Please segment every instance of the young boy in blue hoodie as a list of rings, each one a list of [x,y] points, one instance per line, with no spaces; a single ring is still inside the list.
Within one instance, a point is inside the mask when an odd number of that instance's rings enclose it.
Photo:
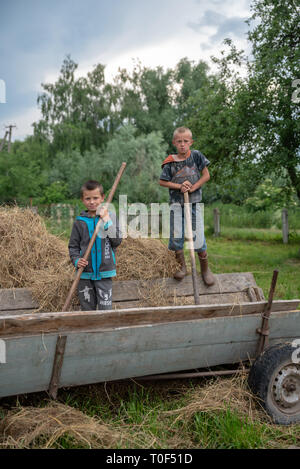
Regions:
[[[116,276],[116,271],[115,250],[120,244],[122,240],[117,217],[112,213],[108,212],[107,208],[103,207],[97,210],[99,206],[104,200],[104,193],[102,185],[98,181],[90,180],[85,183],[81,189],[81,198],[83,203],[86,208],[75,221],[72,230],[69,242],[69,252],[72,263],[77,268],[84,268],[83,273],[81,275],[78,287],[78,294],[82,311],[96,310],[98,305],[98,310],[107,310],[112,309],[112,277]],[[82,259],[98,222],[101,217],[102,224],[88,260]]]

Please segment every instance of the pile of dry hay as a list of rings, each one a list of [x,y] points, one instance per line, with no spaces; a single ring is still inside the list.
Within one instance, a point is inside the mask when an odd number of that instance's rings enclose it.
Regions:
[[[0,288],[30,288],[41,309],[51,311],[55,311],[63,305],[74,275],[74,270],[68,259],[66,243],[48,232],[42,218],[27,209],[23,210],[17,207],[10,208],[2,207],[0,211],[0,245],[1,249],[0,268]]]
[[[45,311],[57,311],[61,310],[74,279],[74,268],[69,259],[67,243],[61,239],[49,233],[42,218],[28,209],[0,207],[0,288],[30,288],[40,307],[39,309]],[[117,251],[117,258],[118,280],[146,279],[172,276],[178,266],[174,256],[161,241],[153,239],[136,239],[128,238],[123,240]],[[75,294],[71,308],[76,308],[78,301]]]
[[[98,419],[90,417],[82,412],[66,405],[58,403],[52,403],[44,408],[34,407],[22,407],[8,413],[4,419],[0,422],[0,448],[14,448],[18,449],[25,448],[50,448],[56,445],[61,437],[66,436],[71,437],[74,444],[90,448],[102,448],[113,447],[120,442],[125,443],[126,441],[121,432],[116,430],[111,426],[102,422]]]
[[[117,250],[117,258],[118,280],[130,280],[128,279],[145,280],[169,277],[173,276],[178,266],[174,253],[168,250],[164,244],[160,240],[152,239],[135,239],[128,237],[121,244]]]
[[[261,407],[257,405],[257,400],[254,400],[253,395],[249,390],[246,370],[240,370],[243,372],[237,374],[230,378],[219,377],[209,382],[204,386],[196,387],[190,394],[187,405],[174,411],[167,411],[166,414],[173,414],[177,416],[176,420],[189,420],[196,414],[200,412],[221,411],[225,411],[229,408],[242,417],[246,417],[251,422],[267,422],[271,423],[271,419]]]

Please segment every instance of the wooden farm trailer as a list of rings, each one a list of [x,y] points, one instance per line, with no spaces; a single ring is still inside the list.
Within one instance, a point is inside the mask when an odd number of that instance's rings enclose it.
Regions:
[[[201,305],[146,307],[139,307],[141,290],[145,288],[145,281],[114,281],[113,286],[114,310],[108,311],[54,313],[48,312],[32,312],[37,307],[27,289],[0,290],[0,353],[0,397],[43,391],[48,391],[54,398],[58,388],[132,378],[138,378],[176,372],[244,362],[251,363],[255,359],[259,335],[257,331],[261,326],[263,314],[267,304],[261,289],[257,286],[251,273],[218,274],[216,284],[208,289],[199,277]],[[273,301],[270,321],[269,348],[256,359],[250,370],[249,382],[253,390],[262,400],[263,405],[277,423],[292,423],[300,420],[300,361],[295,344],[300,348],[300,321],[299,300]],[[193,296],[192,278],[188,276],[180,282],[173,279],[148,281],[149,286],[163,282],[170,296]]]

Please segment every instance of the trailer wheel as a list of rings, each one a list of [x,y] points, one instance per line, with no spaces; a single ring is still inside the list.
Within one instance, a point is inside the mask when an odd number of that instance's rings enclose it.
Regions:
[[[276,424],[288,425],[294,423],[300,422],[300,365],[299,360],[295,355],[296,348],[289,344],[278,344],[267,349],[261,356],[256,359],[251,368],[249,375],[248,382],[251,390],[259,399],[261,404]]]

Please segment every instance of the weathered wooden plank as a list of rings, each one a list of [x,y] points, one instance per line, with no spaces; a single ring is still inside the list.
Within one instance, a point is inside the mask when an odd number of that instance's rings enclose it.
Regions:
[[[56,332],[76,330],[86,330],[90,328],[100,328],[105,329],[113,327],[120,327],[182,321],[204,318],[243,315],[249,315],[262,312],[266,305],[267,301],[238,304],[208,305],[171,306],[161,307],[135,308],[132,309],[121,310],[78,312],[44,313],[27,314],[18,316],[13,315],[0,318],[0,336]],[[272,303],[272,311],[284,311],[293,310],[297,308],[299,304],[299,300],[279,300]]]
[[[201,304],[223,304],[230,303],[237,304],[244,303],[249,301],[260,301],[264,300],[264,296],[253,297],[249,298],[249,294],[246,292],[235,292],[237,293],[217,294],[205,295],[201,295]],[[141,307],[146,306],[142,300],[134,300],[136,301],[131,301],[113,302],[112,306],[114,310],[115,309],[128,309],[137,308]],[[7,316],[25,314],[32,314],[36,312],[36,310],[25,309],[27,310],[14,310],[0,311],[0,318],[3,318]],[[183,298],[185,299],[185,304],[194,304],[194,296],[187,296]],[[79,306],[75,308],[74,307],[74,311],[81,311]]]
[[[192,276],[186,276],[182,281],[178,281],[172,278],[150,280],[146,282],[142,280],[116,281],[113,282],[113,293],[114,303],[123,302],[131,302],[140,300],[144,289],[154,288],[157,284],[164,287],[168,295],[178,297],[193,296]],[[215,285],[208,287],[204,284],[202,278],[198,275],[199,289],[199,294],[206,297],[201,299],[201,303],[206,302],[210,304],[214,301],[205,298],[214,294],[234,293],[246,291],[250,288],[257,288],[253,275],[250,273],[229,273],[215,275],[216,279]],[[38,304],[33,298],[29,289],[23,288],[17,288],[13,289],[0,289],[0,313],[7,314],[7,311],[28,310],[33,310],[38,308]],[[265,299],[260,297],[256,299]]]
[[[33,298],[31,293],[29,289],[23,288],[16,288],[14,289],[0,289],[0,311],[19,310],[28,310],[26,309],[33,310],[38,308],[38,304]]]
[[[190,275],[185,277],[180,281],[176,280],[172,278],[143,281],[138,280],[118,281],[113,281],[113,297],[115,302],[122,301],[131,301],[140,299],[141,293],[144,287],[148,289],[153,288],[157,285],[164,286],[169,296],[175,296],[179,297],[184,296],[193,296],[193,289],[192,278]],[[213,286],[207,287],[200,276],[198,276],[199,292],[200,295],[206,294],[233,293],[231,292],[245,291],[250,287],[257,287],[256,283],[252,273],[235,273],[217,274],[215,275],[216,281]]]
[[[247,292],[236,292],[236,293],[201,295],[201,304],[211,304],[240,303],[249,302],[249,296]],[[112,302],[113,309],[129,309],[133,308],[142,307],[142,300],[137,300],[133,301]],[[35,312],[35,310],[12,310],[0,311],[0,317],[8,316],[10,315],[31,314]],[[194,297],[192,296],[188,296],[184,298],[192,304]],[[260,301],[265,298],[258,298],[260,299],[255,299],[255,301]],[[76,311],[80,310],[79,306]]]
[[[245,291],[232,293],[208,294],[201,294],[200,298],[201,300],[201,304],[214,304],[237,303],[242,303],[250,301],[259,301],[264,300],[264,296],[253,295],[249,295],[249,290]],[[141,307],[143,300],[139,299],[140,300],[126,301],[119,301],[113,302],[113,309],[127,309],[132,308]],[[9,309],[7,310],[0,310],[0,317],[12,315],[18,315],[26,313],[34,313],[36,309]],[[194,296],[185,296],[184,299],[193,303]],[[15,305],[12,302],[9,307],[11,308]],[[28,302],[27,305],[29,307],[31,303]],[[81,309],[78,306],[77,310]],[[254,288],[251,289],[255,292]]]
[[[214,366],[220,364],[239,362],[254,357],[257,341],[256,328],[261,324],[261,314],[249,316],[225,317],[146,326],[118,328],[108,331],[73,332],[68,334],[63,366],[61,373],[60,386],[72,386],[163,373]],[[23,393],[47,390],[50,382],[53,358],[58,333],[19,337],[5,338],[7,362],[0,365],[0,397]],[[272,314],[270,321],[270,343],[292,340],[300,337],[300,311],[293,311],[288,313],[276,312]]]
[[[265,300],[265,298],[262,288],[258,287],[259,286],[255,286],[253,287],[252,287],[255,293],[256,297],[256,301],[261,301]]]
[[[211,304],[224,304],[228,303],[237,304],[242,303],[249,302],[249,296],[247,292],[237,292],[235,293],[226,293],[206,295],[201,295],[200,299],[202,304],[208,305]],[[113,308],[118,309],[127,309],[145,306],[141,300],[134,300],[136,301],[113,302]],[[185,304],[194,304],[194,296],[187,296],[183,299],[189,302]],[[261,301],[261,297],[259,300],[255,297],[255,301]]]
[[[35,310],[28,309],[25,309],[21,310],[14,310],[0,311],[0,318],[5,318],[3,317],[15,315],[16,316],[24,314],[33,314],[37,311]]]
[[[248,342],[259,337],[255,331],[261,320],[261,315],[229,317],[185,321],[181,322],[118,328],[104,331],[74,332],[68,334],[68,355],[75,358],[78,352],[78,344],[80,344],[79,351],[81,357],[93,356],[93,354],[112,355],[117,351],[122,354],[155,350],[160,350],[164,353],[173,348],[182,348],[200,345],[225,344]],[[280,338],[293,335],[300,336],[300,317],[300,311],[285,313],[279,312],[274,314],[274,321],[271,325],[271,338]],[[118,343],[116,346],[116,337],[118,337]],[[281,322],[278,328],[278,321]]]

